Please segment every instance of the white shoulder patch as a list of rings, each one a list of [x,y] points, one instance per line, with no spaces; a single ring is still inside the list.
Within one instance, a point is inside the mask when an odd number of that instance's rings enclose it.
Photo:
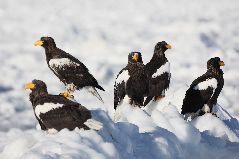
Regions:
[[[120,74],[119,75],[116,80],[116,85],[117,85],[123,82],[124,80],[126,82],[129,78],[130,77],[128,71],[129,70],[125,70]]]
[[[40,114],[44,114],[54,109],[57,109],[62,107],[65,105],[61,104],[57,103],[58,104],[50,103],[45,103],[42,105],[38,105],[36,106],[34,111],[35,111],[36,116],[40,119]]]
[[[58,58],[56,59],[51,59],[49,62],[49,64],[52,69],[57,68],[64,68],[64,66],[77,66],[81,65],[77,63],[72,61],[68,58]]]
[[[201,82],[194,87],[195,90],[205,90],[209,87],[212,87],[214,91],[217,87],[217,80],[214,78],[210,78],[212,79],[208,79],[205,81]]]
[[[168,72],[166,73],[170,73],[170,64],[171,63],[167,62],[163,65],[158,69],[157,68],[157,72],[152,75],[152,78],[155,78],[161,75],[163,75],[161,74]]]

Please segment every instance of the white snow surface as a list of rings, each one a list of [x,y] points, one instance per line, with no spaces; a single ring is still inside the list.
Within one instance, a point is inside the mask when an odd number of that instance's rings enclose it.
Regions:
[[[209,78],[211,79],[207,79],[206,81],[201,82],[194,87],[195,90],[205,90],[209,87],[212,87],[214,91],[217,87],[217,80],[214,78]]]
[[[116,1],[110,0],[100,1],[94,0],[80,1],[72,0],[67,1],[45,0],[38,1],[30,0],[8,0],[0,2],[0,31],[1,35],[0,42],[0,61],[1,65],[0,92],[0,159],[87,159],[91,158],[104,159],[154,159],[158,158],[173,159],[193,158],[198,159],[209,159],[213,158],[222,159],[238,159],[239,153],[239,112],[238,101],[239,93],[238,75],[239,62],[239,29],[239,0],[203,0],[199,1],[179,0],[170,0],[166,1],[160,0],[126,0]],[[64,85],[59,80],[50,70],[47,65],[43,48],[33,46],[34,41],[42,36],[53,36],[58,47],[70,53],[84,63],[106,91],[98,91],[104,101],[104,104],[84,90],[75,92],[74,96],[77,101],[92,111],[93,120],[98,121],[103,127],[98,131],[76,129],[72,131],[65,129],[53,135],[35,128],[37,124],[29,98],[29,91],[23,90],[23,84],[34,79],[39,79],[45,81],[48,87],[48,91],[53,94],[59,94],[64,89]],[[131,107],[124,101],[115,113],[113,106],[113,87],[117,74],[127,63],[129,51],[141,51],[144,63],[148,62],[152,57],[155,44],[164,40],[172,45],[172,49],[168,50],[166,55],[170,63],[171,81],[169,90],[165,93],[166,97],[157,102],[151,102],[146,108],[142,109]],[[218,117],[208,114],[197,118],[187,123],[180,113],[185,92],[194,79],[206,72],[206,63],[208,58],[218,56],[226,63],[223,68],[225,83],[222,91],[218,99],[218,104],[213,109]],[[114,121],[114,117],[117,112],[117,122]]]
[[[64,106],[64,104],[54,103],[45,103],[41,105],[37,105],[35,108],[35,112],[36,116],[40,119],[40,114],[44,114],[54,109],[58,109]]]
[[[159,68],[156,73],[153,74],[152,77],[155,78],[161,75],[163,75],[161,74],[168,72],[166,73],[170,73],[170,64],[171,63],[167,62]]]

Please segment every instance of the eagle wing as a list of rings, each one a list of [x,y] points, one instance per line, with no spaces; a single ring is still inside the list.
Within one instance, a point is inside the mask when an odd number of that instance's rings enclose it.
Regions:
[[[97,81],[89,72],[89,71],[86,66],[77,59],[71,55],[66,53],[58,57],[51,59],[50,59],[48,64],[50,68],[54,73],[65,85],[73,83],[78,89],[87,86],[91,86],[96,87],[102,90],[103,88],[99,86]]]
[[[170,72],[170,64],[171,63],[167,62],[151,74],[151,79],[149,81],[149,90],[148,95],[144,103],[144,107],[145,106],[151,101],[154,96],[159,96],[164,95],[165,92],[169,87],[171,75]],[[150,72],[152,72],[152,68],[153,66],[149,64],[146,64],[146,69]]]
[[[53,128],[59,131],[60,130],[64,128],[67,128],[71,130],[75,128],[76,127],[88,129],[83,123],[88,119],[92,118],[89,110],[77,103],[60,96],[53,96],[53,95],[43,99],[40,101],[45,102],[40,105],[37,105],[35,109],[36,114],[38,117],[41,123],[42,123],[48,128]],[[45,110],[48,109],[48,111]]]
[[[161,75],[155,78],[151,78],[149,81],[149,89],[147,97],[145,100],[144,105],[145,106],[152,100],[154,96],[159,96],[164,95],[165,92],[169,87],[171,74],[166,72]]]
[[[213,94],[209,100],[208,100],[207,104],[209,107],[211,111],[213,106],[213,105],[217,103],[217,99],[224,85],[224,81],[223,77],[219,78],[218,81],[217,86],[214,92],[213,93]]]
[[[213,92],[213,88],[209,86],[204,89],[201,89],[201,90],[197,88],[196,87],[201,84],[209,78],[210,77],[206,74],[203,75],[194,80],[190,86],[190,87],[186,92],[184,100],[183,99],[182,112],[181,112],[182,114],[189,113],[195,113],[199,110],[209,101],[212,96]]]
[[[124,98],[126,93],[125,90],[126,85],[127,81],[129,78],[128,70],[125,68],[121,70],[117,76],[114,86],[114,109],[116,109],[121,100]]]
[[[44,131],[48,129],[46,127],[41,120],[35,115],[38,122],[41,128],[41,130],[45,130]]]
[[[155,96],[162,95],[162,94],[165,90],[169,88],[170,78],[171,75],[169,74],[171,73],[165,72],[159,76],[155,77],[155,78],[153,77],[150,79],[149,84],[149,95]]]

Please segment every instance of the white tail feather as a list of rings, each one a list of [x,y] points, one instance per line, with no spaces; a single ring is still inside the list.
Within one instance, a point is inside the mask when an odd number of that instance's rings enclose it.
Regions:
[[[91,129],[98,130],[100,130],[103,126],[104,125],[100,122],[93,119],[89,119],[85,122],[83,123]]]
[[[85,87],[86,90],[94,96],[98,98],[103,104],[104,102],[103,100],[97,91],[94,87],[92,87],[88,86],[90,87]]]

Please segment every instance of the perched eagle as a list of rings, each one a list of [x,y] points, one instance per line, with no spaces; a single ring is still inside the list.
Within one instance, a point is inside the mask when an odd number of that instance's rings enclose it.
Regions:
[[[224,66],[224,62],[219,59],[221,58],[217,57],[215,57],[208,60],[207,65],[207,72],[193,81],[189,88],[186,92],[185,99],[184,97],[181,114],[185,115],[185,119],[192,115],[203,115],[204,113],[208,113],[212,112],[212,110],[213,106],[217,103],[217,99],[223,87],[224,83],[223,72],[220,68],[220,66]]]
[[[142,106],[144,101],[144,97],[146,96],[148,89],[148,77],[146,73],[144,64],[143,63],[141,53],[137,52],[131,52],[128,56],[128,63],[126,67],[121,70],[117,76],[114,87],[114,109],[116,109],[119,104],[124,98],[126,95],[130,98],[129,104],[136,106]]]
[[[36,41],[34,44],[36,46],[41,46],[45,49],[46,59],[48,66],[60,80],[61,81],[65,84],[66,88],[64,92],[64,93],[59,94],[66,97],[70,97],[72,92],[84,88],[95,96],[101,101],[103,102],[103,101],[96,89],[96,88],[104,91],[104,89],[99,85],[97,81],[93,76],[94,75],[90,74],[88,68],[81,62],[78,59],[62,50],[58,48],[57,47],[55,43],[53,38],[49,37],[41,37],[41,39]]]
[[[89,121],[92,120],[90,111],[88,110],[83,106],[78,103],[68,99],[63,96],[59,95],[54,95],[48,94],[47,88],[46,84],[42,81],[38,80],[33,80],[32,82],[25,84],[25,88],[31,90],[30,96],[30,100],[32,104],[34,112],[35,115],[40,125],[42,130],[46,130],[50,133],[54,133],[61,130],[62,129],[67,128],[71,130],[75,129],[76,127],[86,129],[92,128],[88,126]]]
[[[151,60],[145,66],[146,69],[150,78],[149,83],[149,90],[148,95],[144,103],[144,107],[145,106],[154,98],[155,101],[160,99],[165,96],[165,91],[169,88],[170,78],[171,77],[170,70],[170,64],[167,59],[165,55],[165,51],[168,49],[171,49],[171,46],[167,43],[164,41],[160,42],[158,42],[155,47],[153,56]]]

